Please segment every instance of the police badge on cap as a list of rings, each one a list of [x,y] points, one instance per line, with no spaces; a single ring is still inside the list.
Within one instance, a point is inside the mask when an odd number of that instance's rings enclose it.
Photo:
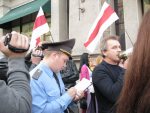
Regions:
[[[70,57],[71,56],[71,52],[73,48],[75,43],[75,39],[72,39],[68,40],[59,42],[47,43],[43,43],[42,46],[43,51],[45,49],[51,51],[60,51],[64,53]]]

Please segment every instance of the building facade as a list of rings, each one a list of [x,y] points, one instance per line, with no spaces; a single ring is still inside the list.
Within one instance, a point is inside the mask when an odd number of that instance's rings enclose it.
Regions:
[[[88,35],[88,33],[93,23],[101,9],[101,7],[103,4],[105,0],[0,0],[0,29],[0,35],[3,35],[13,30],[20,32],[27,35],[31,37],[33,25],[38,11],[40,6],[42,7],[45,13],[45,15],[49,24],[51,31],[43,36],[42,35],[42,40],[49,40],[53,39],[55,41],[60,41],[65,40],[70,38],[74,38],[76,39],[76,43],[72,53],[74,58],[74,60],[78,61],[79,60],[79,56],[84,52],[88,52],[83,45],[83,44],[86,40]],[[114,9],[118,15],[119,16],[119,20],[117,21],[112,25],[105,31],[104,36],[110,35],[111,34],[115,34],[120,36],[121,38],[121,42],[123,49],[126,49],[132,47],[136,39],[136,37],[138,29],[142,16],[147,10],[150,6],[150,0],[106,0]],[[100,49],[99,51],[98,46],[94,53],[90,53],[90,54],[94,55],[99,53]]]

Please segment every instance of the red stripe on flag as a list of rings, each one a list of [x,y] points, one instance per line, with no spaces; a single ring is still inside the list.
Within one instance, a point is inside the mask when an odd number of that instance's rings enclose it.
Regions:
[[[85,43],[84,44],[85,48],[86,47],[95,39],[97,34],[98,34],[99,30],[104,22],[114,13],[114,11],[109,5],[104,12],[103,15],[98,22],[94,30],[90,36],[87,42]]]
[[[36,40],[36,47],[40,42],[40,38],[39,36]]]
[[[46,22],[47,24],[46,19],[44,15],[40,15],[42,16],[37,17],[35,22],[34,25],[33,30],[39,27],[40,26],[45,24]]]

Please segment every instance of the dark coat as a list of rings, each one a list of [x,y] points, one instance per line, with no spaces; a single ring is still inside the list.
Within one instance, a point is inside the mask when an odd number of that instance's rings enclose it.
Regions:
[[[66,69],[62,71],[61,72],[62,78],[66,88],[69,88],[75,85],[76,84],[76,80],[80,79],[79,78],[79,71],[77,69],[76,65],[73,60],[69,60],[67,63]]]
[[[7,77],[8,63],[7,58],[1,58],[0,61],[0,80],[4,80],[7,84]]]
[[[121,91],[123,84],[123,78],[125,70],[117,65],[113,65],[109,64],[104,61],[102,61],[102,63],[95,67],[95,68],[92,74],[92,79],[94,88],[98,103],[98,113],[109,113],[109,112],[112,108],[117,100],[118,97]]]
[[[0,80],[0,103],[1,101],[0,109],[0,113],[31,113],[31,95],[29,83],[29,79],[30,77],[28,71],[25,66],[25,63],[24,58],[18,58],[14,59],[8,59],[8,70],[7,74],[8,78],[7,80],[8,84],[6,86],[6,83],[2,80]]]

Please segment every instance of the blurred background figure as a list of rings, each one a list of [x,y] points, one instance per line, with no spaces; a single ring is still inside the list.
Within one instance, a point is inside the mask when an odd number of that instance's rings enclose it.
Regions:
[[[38,46],[29,51],[28,52],[25,58],[26,60],[26,64],[29,70],[30,71],[36,67],[40,62],[43,58],[43,53],[42,46],[41,48],[42,43],[46,43],[45,42],[41,42],[37,45]]]
[[[89,57],[90,57],[88,53],[83,53],[80,58],[80,65],[79,70],[80,76],[80,80],[82,80],[82,78],[90,79],[91,73],[89,66],[90,66],[89,61]]]
[[[65,69],[64,69],[60,71],[62,78],[63,81],[66,89],[66,91],[70,88],[76,85],[76,82],[79,78],[79,72],[75,63],[72,58],[73,57],[70,57],[66,64],[66,65]],[[74,101],[75,102],[72,102],[70,109],[72,112],[73,113],[78,113],[79,112],[78,103]]]
[[[93,71],[95,67],[96,66],[102,62],[102,56],[100,55],[96,56],[90,56],[89,59],[89,63],[90,67],[89,65],[91,71]]]
[[[30,71],[36,67],[40,62],[43,58],[43,53],[42,49],[34,48],[32,51],[31,56],[31,60],[30,58],[31,66],[30,64],[29,71]]]
[[[97,100],[96,100],[93,86],[92,84],[91,87],[90,85],[86,91],[85,90],[84,98],[83,98],[79,101],[80,103],[80,109],[81,111],[79,112],[84,113],[96,113]],[[91,66],[93,66],[93,68],[94,68],[96,64],[95,59],[96,58],[92,58],[91,60],[91,56],[87,53],[83,53],[80,58],[80,67],[79,69],[80,73],[80,77],[79,77],[81,81],[84,77],[85,78],[91,81],[92,83],[92,70],[90,68],[90,59],[91,61]]]
[[[90,56],[89,54],[89,67],[92,72],[95,67],[96,65],[96,57],[94,56]]]
[[[98,55],[96,59],[96,65],[100,64],[101,63],[103,59],[102,55]]]
[[[82,80],[84,78],[88,79],[89,81],[90,79],[91,73],[92,73],[89,67],[89,54],[87,53],[83,53],[80,58],[80,65],[79,69],[80,75],[79,79]],[[86,113],[87,107],[87,91],[86,93],[85,91],[84,96],[80,101],[80,112],[82,113]]]
[[[75,86],[76,82],[79,78],[79,72],[75,63],[72,59],[71,56],[67,62],[65,69],[61,71],[62,78],[65,85],[66,89],[70,89],[68,88]]]

